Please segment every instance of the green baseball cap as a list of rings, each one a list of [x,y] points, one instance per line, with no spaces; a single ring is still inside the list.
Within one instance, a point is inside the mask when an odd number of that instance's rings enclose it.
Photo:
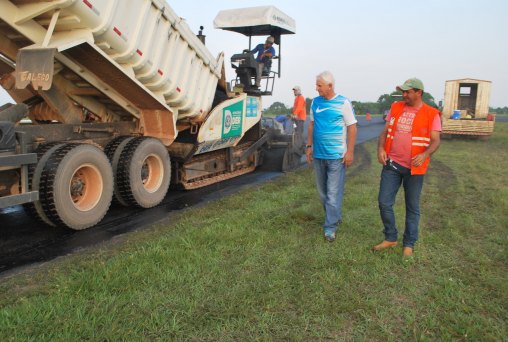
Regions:
[[[424,86],[422,81],[416,78],[412,78],[407,80],[406,80],[403,85],[400,85],[396,87],[396,90],[402,91],[406,91],[412,89],[419,89],[423,91],[424,90]]]

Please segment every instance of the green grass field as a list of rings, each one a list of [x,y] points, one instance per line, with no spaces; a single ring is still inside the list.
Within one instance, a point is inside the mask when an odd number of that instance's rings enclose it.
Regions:
[[[401,247],[377,253],[370,252],[370,247],[384,239],[376,202],[380,170],[375,153],[377,144],[370,142],[357,147],[354,166],[348,170],[344,208],[344,222],[334,243],[324,242],[321,231],[323,213],[315,189],[312,169],[306,168],[199,208],[188,209],[149,229],[128,234],[91,249],[44,264],[2,280],[0,287],[0,341],[25,341],[208,340],[221,341],[288,340],[302,341],[329,340],[379,341],[444,340],[501,341],[508,337],[507,235],[508,219],[508,123],[497,123],[495,135],[487,141],[446,139],[433,158],[424,187],[419,241],[412,259],[402,260]],[[403,221],[403,201],[400,195],[397,205],[398,223]]]

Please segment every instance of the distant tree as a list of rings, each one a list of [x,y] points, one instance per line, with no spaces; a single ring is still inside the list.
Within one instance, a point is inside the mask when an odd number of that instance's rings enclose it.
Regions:
[[[367,113],[375,114],[380,112],[379,110],[379,106],[377,102],[368,102],[352,101],[352,104],[356,115],[364,115]]]
[[[424,102],[431,106],[435,108],[438,108],[438,106],[435,102],[434,98],[433,97],[430,93],[424,92],[423,96],[422,98]]]
[[[282,115],[291,114],[291,108],[286,107],[285,103],[279,102],[274,102],[271,106],[264,110],[267,115],[274,115],[274,116],[278,115]]]
[[[352,101],[352,104],[356,115],[361,115],[366,113],[365,108],[365,107],[364,103],[357,101]]]
[[[401,99],[401,93],[399,92],[393,92],[390,94],[384,94],[379,97],[377,101],[379,110],[382,114],[383,113],[391,108],[392,103],[400,99]]]
[[[506,106],[504,107],[499,107],[497,108],[489,107],[489,112],[499,114],[508,114],[508,107]]]
[[[402,100],[402,93],[399,91],[395,91],[389,94],[384,94],[379,97],[377,102],[379,106],[380,112],[385,112],[385,111],[390,109],[393,102]],[[433,97],[430,93],[426,92],[423,93],[422,99],[424,102],[433,107],[438,108],[438,107]]]

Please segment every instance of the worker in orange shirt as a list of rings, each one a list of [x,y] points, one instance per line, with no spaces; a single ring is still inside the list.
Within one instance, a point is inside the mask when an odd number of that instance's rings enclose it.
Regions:
[[[302,137],[304,128],[304,124],[306,120],[306,103],[305,99],[301,93],[301,89],[300,86],[296,86],[291,90],[293,90],[295,97],[293,109],[292,117],[296,125],[296,130]]]

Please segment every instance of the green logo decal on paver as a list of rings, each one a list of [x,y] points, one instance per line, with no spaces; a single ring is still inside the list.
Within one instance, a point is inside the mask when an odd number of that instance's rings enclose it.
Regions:
[[[242,132],[243,107],[243,101],[239,101],[241,102],[236,103],[224,108],[223,113],[222,138],[226,138],[230,137],[241,136]]]

